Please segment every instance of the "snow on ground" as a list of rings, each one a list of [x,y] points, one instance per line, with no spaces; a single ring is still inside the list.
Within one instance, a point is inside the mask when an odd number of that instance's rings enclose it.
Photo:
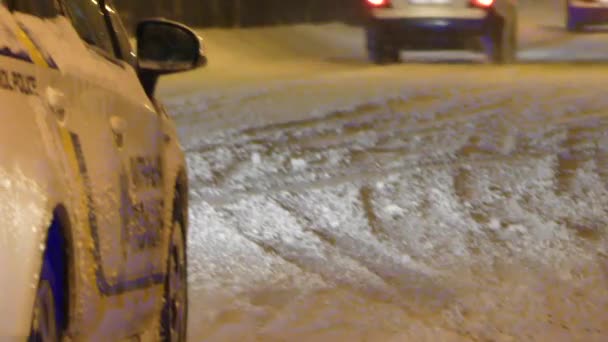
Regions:
[[[194,144],[189,154],[193,202],[215,211],[195,209],[195,227],[191,236],[197,272],[208,273],[204,282],[195,281],[197,289],[214,294],[226,290],[224,281],[242,286],[231,295],[246,298],[262,288],[284,288],[300,293],[341,290],[365,300],[375,300],[405,312],[408,322],[430,314],[438,326],[464,338],[496,338],[495,325],[501,325],[501,332],[518,340],[527,336],[546,337],[548,327],[563,335],[561,324],[544,322],[548,315],[578,314],[562,323],[588,340],[608,333],[604,330],[606,304],[606,230],[606,151],[600,147],[606,136],[608,102],[601,91],[604,78],[595,68],[523,67],[502,70],[491,68],[468,72],[459,68],[422,94],[368,101],[367,105],[298,120],[230,132],[205,145]],[[563,287],[560,291],[577,292],[584,306],[552,301],[565,292],[542,292],[552,286]],[[415,82],[385,83],[386,92],[417,92]],[[209,222],[223,233],[220,248],[206,228]],[[340,303],[336,306],[348,326],[359,324]],[[215,247],[232,253],[211,264],[208,259]],[[454,322],[453,310],[465,310],[475,319]],[[293,102],[305,95],[291,91],[273,93],[275,99],[293,96]],[[369,74],[356,74],[345,85],[368,82]],[[277,326],[276,317],[265,317],[255,324]],[[554,303],[531,307],[519,308],[532,300]],[[483,308],[476,306],[480,292],[487,297]],[[599,320],[578,320],[595,311]],[[253,265],[241,253],[248,253],[256,261]],[[390,80],[393,73],[387,67],[384,79]],[[525,329],[519,326],[523,319],[531,321]],[[262,312],[284,315],[267,307]],[[480,78],[492,72],[492,82]],[[221,322],[223,318],[214,317],[209,324]],[[458,75],[458,86],[448,81]],[[512,272],[524,280],[509,279]],[[583,72],[585,79],[572,82]],[[395,331],[412,332],[405,326]],[[419,72],[432,72],[418,65]],[[292,331],[287,322],[282,329]]]
[[[608,337],[608,215],[608,147],[608,99],[604,94],[608,65],[540,62],[608,60],[608,38],[598,33],[574,36],[543,25],[557,25],[558,14],[523,29],[542,35],[521,51],[525,63],[506,67],[487,66],[479,56],[467,62],[449,55],[429,56],[399,66],[373,67],[363,61],[362,43],[356,29],[337,24],[234,31],[210,30],[207,34],[212,63],[210,69],[165,80],[160,89],[177,121],[188,156],[191,184],[190,279],[191,290],[190,339],[194,341],[605,341]],[[528,8],[528,19],[557,4],[546,0],[543,6]]]

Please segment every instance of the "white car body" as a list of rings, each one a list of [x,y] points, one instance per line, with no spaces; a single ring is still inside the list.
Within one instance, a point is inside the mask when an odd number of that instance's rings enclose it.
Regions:
[[[51,221],[59,215],[69,227],[70,264],[69,325],[67,336],[74,341],[118,341],[147,332],[154,336],[158,332],[159,312],[162,306],[169,233],[172,223],[176,188],[187,189],[185,160],[173,122],[161,108],[144,91],[134,68],[125,62],[104,55],[81,40],[68,18],[61,16],[49,20],[14,12],[0,5],[0,144],[0,318],[0,341],[23,341],[29,336],[35,296],[47,231]]]

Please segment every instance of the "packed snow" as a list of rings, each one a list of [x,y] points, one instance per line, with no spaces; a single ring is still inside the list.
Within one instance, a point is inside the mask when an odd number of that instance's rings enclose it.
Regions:
[[[190,272],[191,295],[190,336],[192,341],[522,341],[605,341],[608,337],[608,201],[607,98],[604,93],[608,68],[597,61],[608,60],[608,37],[598,33],[575,36],[545,26],[561,26],[560,11],[535,23],[532,18],[559,5],[549,1],[525,2],[524,47],[519,53],[523,63],[502,68],[486,64],[482,56],[428,55],[407,55],[404,65],[375,67],[365,63],[360,29],[338,24],[201,32],[207,39],[211,64],[207,70],[166,79],[160,89],[176,120],[188,157],[191,189]]]

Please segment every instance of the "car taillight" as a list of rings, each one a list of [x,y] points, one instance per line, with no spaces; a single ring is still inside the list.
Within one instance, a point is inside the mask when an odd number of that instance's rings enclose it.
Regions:
[[[472,0],[471,3],[474,7],[488,8],[492,6],[494,4],[494,0]]]
[[[390,0],[366,0],[368,4],[374,7],[389,7],[390,5]]]

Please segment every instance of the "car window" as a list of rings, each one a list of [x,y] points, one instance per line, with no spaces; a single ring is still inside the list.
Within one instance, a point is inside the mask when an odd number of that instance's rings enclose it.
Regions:
[[[82,39],[89,44],[95,46],[113,56],[114,52],[112,41],[105,19],[104,15],[96,1],[88,0],[65,0],[64,5],[66,13],[70,19],[74,27]]]
[[[57,16],[60,12],[59,7],[57,0],[14,0],[13,3],[13,10],[24,13],[30,14],[39,17],[48,18]]]

